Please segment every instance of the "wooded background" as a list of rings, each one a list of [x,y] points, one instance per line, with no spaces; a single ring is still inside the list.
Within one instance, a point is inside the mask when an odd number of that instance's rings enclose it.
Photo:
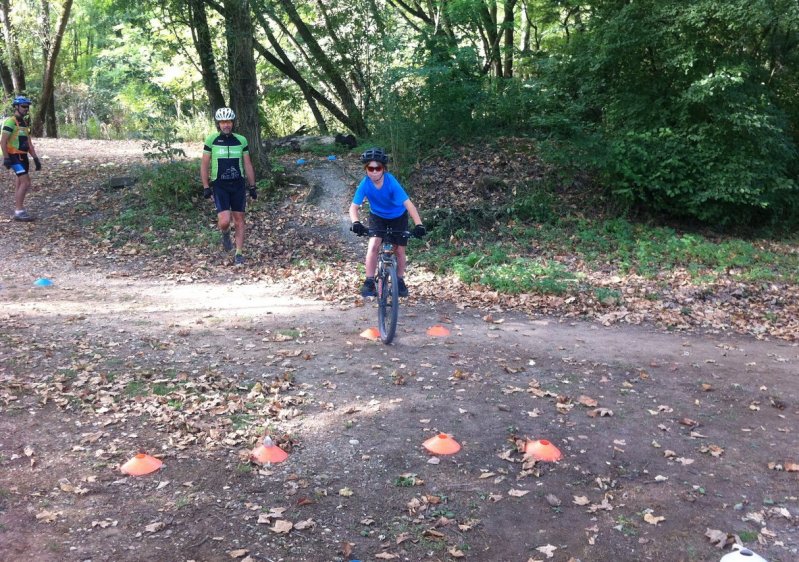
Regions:
[[[797,126],[799,119],[799,4],[794,0],[603,0],[584,3],[565,0],[213,0],[2,0],[3,43],[0,78],[6,99],[22,93],[32,97],[35,135],[199,141],[212,127],[212,111],[227,104],[239,115],[237,129],[252,142],[255,162],[265,163],[260,138],[285,135],[306,124],[321,133],[348,132],[387,146],[398,164],[410,165],[455,144],[487,138],[538,138],[541,155],[568,173],[589,172],[621,203],[719,225],[747,222],[796,226],[799,222]]]

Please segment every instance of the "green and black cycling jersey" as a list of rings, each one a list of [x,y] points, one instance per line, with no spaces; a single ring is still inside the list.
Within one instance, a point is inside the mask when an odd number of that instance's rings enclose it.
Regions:
[[[208,136],[204,143],[203,152],[211,155],[211,165],[210,182],[220,181],[234,181],[243,180],[244,176],[243,155],[248,152],[248,143],[245,137],[234,133],[227,135],[218,132]]]

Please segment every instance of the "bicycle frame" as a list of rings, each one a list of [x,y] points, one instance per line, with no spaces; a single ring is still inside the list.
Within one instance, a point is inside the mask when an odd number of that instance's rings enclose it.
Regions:
[[[381,238],[375,281],[377,290],[378,310],[378,328],[380,333],[381,341],[386,344],[390,344],[395,337],[399,311],[399,293],[396,248],[396,244],[390,241],[393,235],[398,234],[409,239],[411,233],[406,231],[395,233],[390,228],[383,231],[370,231],[370,235]]]

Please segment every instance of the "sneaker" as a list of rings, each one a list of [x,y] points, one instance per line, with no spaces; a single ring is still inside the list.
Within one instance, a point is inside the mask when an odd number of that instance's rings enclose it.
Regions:
[[[30,222],[34,220],[32,216],[28,214],[26,210],[20,211],[15,211],[13,218],[13,220],[17,221],[26,222]]]
[[[232,250],[233,246],[230,235],[230,231],[222,231],[222,245],[225,252]]]
[[[244,265],[245,261],[245,256],[244,258],[243,254],[237,253],[235,256],[234,261],[234,265],[239,266],[240,266]]]
[[[403,278],[399,277],[401,278],[398,278],[398,293],[399,297],[408,297],[409,293],[408,289],[405,283]]]
[[[374,279],[368,277],[363,284],[360,292],[363,297],[372,297],[376,296],[376,288]]]

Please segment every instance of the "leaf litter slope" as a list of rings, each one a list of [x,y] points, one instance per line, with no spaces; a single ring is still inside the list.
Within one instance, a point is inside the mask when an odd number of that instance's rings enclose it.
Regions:
[[[59,211],[32,225],[2,223],[2,349],[0,379],[0,551],[11,559],[64,560],[216,559],[287,560],[385,559],[430,560],[640,560],[720,558],[737,536],[771,561],[796,559],[796,485],[797,349],[794,344],[721,334],[672,334],[645,327],[562,322],[556,317],[532,317],[494,305],[484,308],[425,298],[411,299],[403,308],[396,345],[386,346],[357,337],[374,322],[374,306],[355,297],[362,248],[341,242],[340,217],[304,203],[306,188],[254,210],[250,266],[236,271],[215,247],[187,248],[181,260],[97,246],[79,203],[91,200],[94,213],[118,212],[118,194],[93,187],[92,178],[64,185],[55,180],[67,174],[53,163],[47,188],[31,198],[31,205]],[[249,452],[266,432],[291,455],[285,463],[260,468],[247,461]],[[557,464],[532,463],[520,452],[525,438],[546,438],[560,448],[565,458]],[[166,466],[142,478],[124,477],[116,468],[142,449],[160,457]],[[431,457],[420,444],[440,431],[452,434],[464,448],[453,456]],[[314,171],[320,184],[354,181],[333,166]],[[436,323],[451,328],[449,338],[430,338],[425,330]],[[31,284],[40,275],[54,279],[54,286],[43,290]]]

